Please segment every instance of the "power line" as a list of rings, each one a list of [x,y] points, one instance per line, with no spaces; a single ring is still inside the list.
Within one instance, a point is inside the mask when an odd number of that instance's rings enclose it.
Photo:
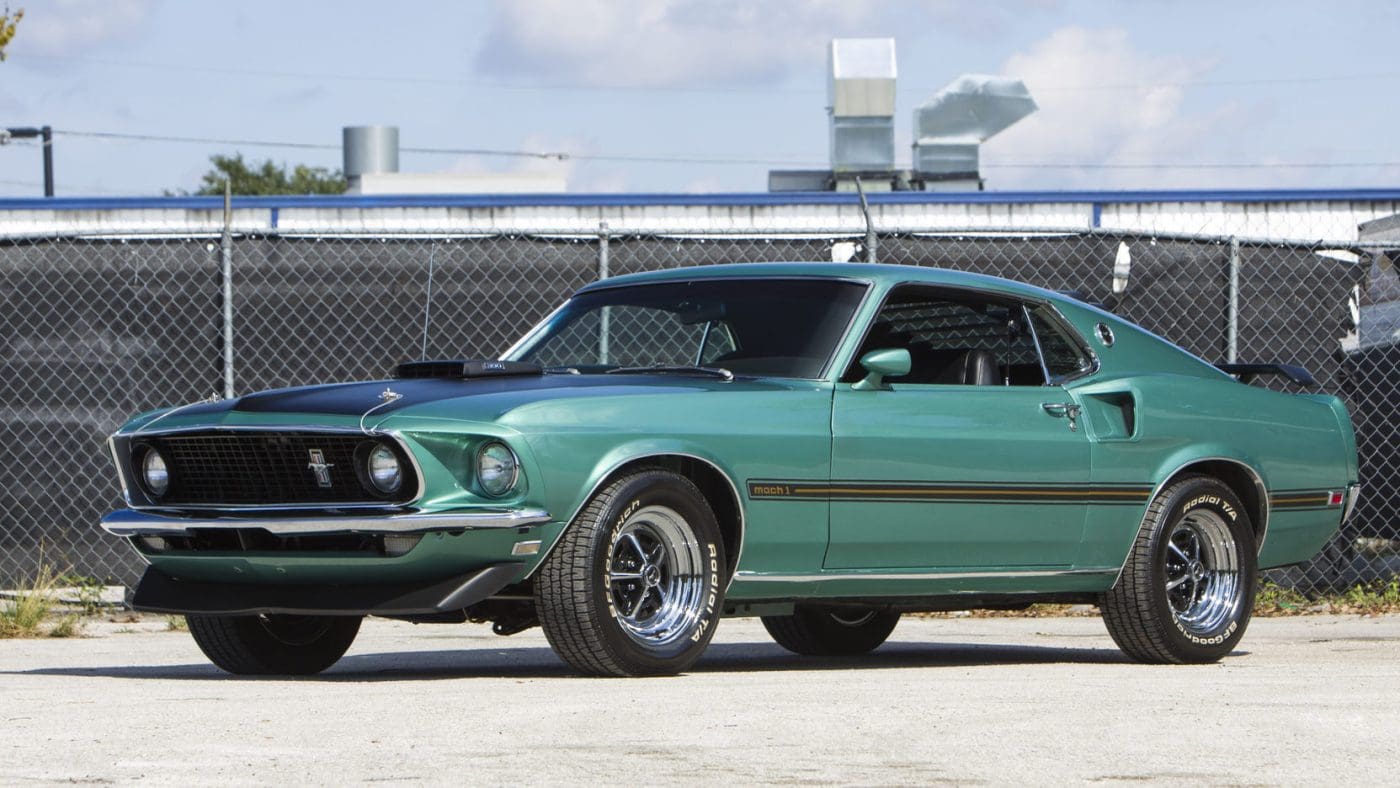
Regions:
[[[195,73],[281,79],[304,79],[356,83],[411,84],[522,92],[593,91],[699,94],[738,94],[761,95],[790,94],[825,94],[826,87],[780,87],[756,88],[733,86],[716,87],[670,86],[595,83],[591,84],[565,83],[548,84],[374,74],[351,74],[328,72],[303,72],[119,60],[92,57],[27,54],[13,56],[14,61],[35,60],[79,62],[97,65],[155,70],[176,73]],[[1164,87],[1237,87],[1391,80],[1400,78],[1400,71],[1347,74],[1229,79],[1173,80],[1155,82],[1063,85],[1037,84],[1035,92],[1089,92],[1145,90]],[[899,87],[901,93],[930,95],[940,88]]]
[[[414,84],[420,85],[460,87],[491,90],[534,92],[579,91],[662,92],[709,94],[741,94],[770,95],[774,93],[824,93],[826,88],[780,88],[776,89],[733,87],[654,86],[621,84],[541,84],[395,75],[334,73],[330,72],[297,72],[219,67],[193,64],[171,64],[135,61],[124,61],[78,56],[24,55],[11,58],[21,62],[28,59],[83,62],[98,65],[148,69],[184,73],[195,73],[285,79],[306,79],[358,83]]]
[[[593,154],[584,154],[559,151],[534,151],[470,148],[419,147],[406,146],[399,149],[401,153],[462,156],[469,155],[507,157],[558,161],[575,160],[642,163],[664,163],[740,165],[824,166],[822,162],[754,158]],[[64,136],[146,142],[156,142],[316,150],[341,150],[340,144],[238,139],[70,130],[56,129],[53,133]]]
[[[654,155],[581,154],[558,151],[533,151],[469,148],[403,147],[400,152],[430,155],[476,155],[564,161],[569,160],[610,162],[761,166],[799,166],[821,168],[828,166],[827,162],[801,161],[760,158],[737,158]],[[1400,166],[1400,161],[1243,163],[1239,162],[1173,162],[1139,163],[1006,161],[1002,162],[983,162],[982,167],[989,169],[1063,169],[1118,170],[1147,169],[1151,170],[1316,169],[1374,168]],[[342,146],[327,143],[257,140],[54,129],[56,135],[141,142],[154,142],[338,151]]]
[[[980,166],[989,169],[1196,169],[1206,170],[1227,169],[1324,169],[1400,167],[1400,161],[1380,162],[1289,162],[1267,163],[1208,163],[1194,162],[1172,163],[1048,163],[1026,162],[984,163]]]

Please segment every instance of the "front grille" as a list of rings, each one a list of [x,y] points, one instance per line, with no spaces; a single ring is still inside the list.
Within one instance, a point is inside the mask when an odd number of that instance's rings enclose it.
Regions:
[[[157,503],[172,506],[256,506],[356,504],[390,504],[408,501],[416,487],[411,465],[396,444],[388,443],[398,454],[405,478],[398,492],[388,498],[377,494],[365,485],[356,466],[364,460],[365,446],[377,440],[361,434],[338,433],[259,431],[209,431],[151,436],[140,441],[156,447],[164,457],[170,470],[170,490]],[[321,479],[312,467],[314,456],[327,466]]]

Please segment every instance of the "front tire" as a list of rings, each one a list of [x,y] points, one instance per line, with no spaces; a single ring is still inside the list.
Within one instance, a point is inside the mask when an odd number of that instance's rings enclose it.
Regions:
[[[898,623],[900,616],[899,612],[849,608],[831,608],[805,605],[797,607],[791,615],[762,617],[763,626],[780,646],[797,654],[809,656],[852,656],[868,653],[884,643]]]
[[[334,664],[348,649],[357,635],[362,619],[358,617],[307,616],[291,615],[218,616],[186,615],[189,631],[203,653],[219,668],[236,675],[309,675],[319,673]]]
[[[1108,631],[1121,650],[1136,661],[1148,663],[1213,663],[1232,651],[1244,633],[1251,617],[1257,574],[1256,542],[1249,517],[1238,497],[1225,484],[1206,476],[1189,476],[1167,487],[1154,499],[1116,585],[1102,597],[1100,604]]]
[[[687,670],[701,654],[712,638],[723,603],[724,547],[718,523],[703,494],[687,478],[656,468],[635,473],[610,484],[590,500],[544,562],[535,580],[535,603],[542,627],[554,651],[577,672],[604,676],[668,675]]]

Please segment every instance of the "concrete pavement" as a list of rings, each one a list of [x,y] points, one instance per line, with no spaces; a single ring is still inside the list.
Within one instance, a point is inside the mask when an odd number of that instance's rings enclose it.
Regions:
[[[888,644],[864,659],[814,660],[789,655],[772,643],[756,620],[725,620],[706,657],[687,676],[652,679],[590,679],[571,676],[536,629],[508,638],[494,637],[486,626],[425,626],[370,620],[346,658],[320,677],[296,680],[232,678],[209,666],[187,633],[161,631],[163,620],[135,626],[103,624],[79,640],[0,641],[0,783],[453,783],[494,784],[589,782],[650,783],[1123,783],[1281,784],[1400,781],[1400,617],[1313,617],[1255,620],[1237,652],[1218,665],[1191,667],[1138,666],[1122,659],[1096,618],[988,619],[904,619]]]

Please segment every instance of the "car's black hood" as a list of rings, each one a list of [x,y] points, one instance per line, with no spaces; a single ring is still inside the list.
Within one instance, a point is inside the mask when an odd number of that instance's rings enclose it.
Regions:
[[[217,417],[227,414],[294,414],[336,416],[360,416],[370,412],[376,418],[400,412],[472,420],[493,420],[519,407],[547,400],[788,388],[788,384],[780,381],[743,379],[729,381],[698,375],[655,374],[589,375],[550,374],[466,379],[458,378],[394,379],[268,390],[218,402],[181,408],[182,417]]]

